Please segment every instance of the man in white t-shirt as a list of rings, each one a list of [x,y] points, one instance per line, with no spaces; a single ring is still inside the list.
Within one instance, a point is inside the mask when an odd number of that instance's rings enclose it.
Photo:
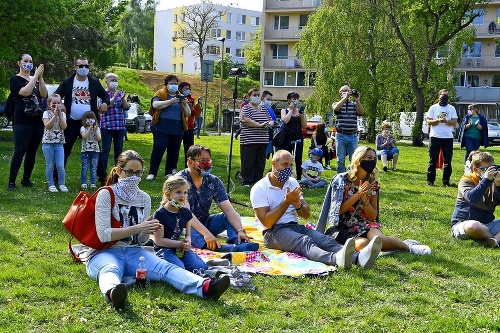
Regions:
[[[293,171],[293,157],[287,150],[279,150],[273,156],[271,172],[253,186],[250,193],[250,198],[255,214],[265,228],[263,232],[265,247],[296,253],[312,260],[349,269],[353,263],[365,268],[372,267],[381,249],[382,244],[380,237],[376,237],[363,249],[359,252],[355,251],[354,239],[349,238],[343,247],[333,238],[298,223],[297,215],[305,219],[310,217],[309,207],[302,195],[302,190],[296,179],[290,177]]]
[[[427,184],[430,186],[434,185],[436,174],[436,164],[439,158],[440,148],[443,152],[443,171],[442,182],[444,186],[450,186],[450,177],[452,173],[452,164],[451,166],[453,151],[453,130],[457,123],[457,114],[454,106],[448,104],[449,92],[445,89],[439,90],[439,98],[438,102],[430,107],[427,114],[427,122],[430,127],[429,140],[429,161],[427,173]]]

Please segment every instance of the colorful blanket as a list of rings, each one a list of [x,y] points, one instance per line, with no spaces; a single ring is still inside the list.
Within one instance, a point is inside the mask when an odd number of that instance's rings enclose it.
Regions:
[[[302,277],[310,275],[320,276],[329,274],[336,271],[336,267],[317,262],[311,261],[297,254],[270,249],[265,248],[262,233],[263,228],[260,222],[253,217],[241,217],[242,223],[248,236],[254,239],[252,240],[260,244],[259,251],[244,253],[245,252],[226,253],[214,252],[204,249],[192,249],[205,261],[216,258],[232,257],[232,264],[238,265],[239,270],[250,273],[259,273],[269,275],[282,275],[294,277]],[[221,234],[219,237],[221,242],[225,243],[225,235]]]

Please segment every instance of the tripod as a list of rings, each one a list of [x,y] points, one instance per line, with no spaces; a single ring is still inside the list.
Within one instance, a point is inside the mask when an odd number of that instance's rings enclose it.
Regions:
[[[236,101],[238,94],[238,85],[239,75],[235,75],[235,86],[233,92],[233,111],[231,116],[230,129],[230,146],[228,166],[228,171],[227,186],[226,191],[230,202],[243,206],[251,208],[250,206],[244,203],[241,203],[230,198],[230,192],[231,171],[232,161],[233,138],[234,124],[234,117],[236,109]]]

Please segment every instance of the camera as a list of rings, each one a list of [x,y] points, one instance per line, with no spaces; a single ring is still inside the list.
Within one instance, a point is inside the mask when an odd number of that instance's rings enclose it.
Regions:
[[[177,95],[176,98],[177,98],[181,101],[185,99],[187,97],[183,95]]]
[[[247,70],[242,66],[237,66],[239,67],[231,68],[231,69],[229,73],[229,76],[238,76],[245,77],[247,74]]]
[[[358,97],[359,95],[358,91],[356,89],[352,89],[351,91],[351,95],[355,97]]]

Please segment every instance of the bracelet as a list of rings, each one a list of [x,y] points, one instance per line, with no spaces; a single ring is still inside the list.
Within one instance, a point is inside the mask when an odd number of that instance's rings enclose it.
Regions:
[[[303,206],[302,202],[299,208],[295,208],[296,211],[300,210],[300,208],[301,210]]]
[[[244,232],[242,233],[246,233],[244,229],[242,228],[241,228],[237,230],[237,233]]]

